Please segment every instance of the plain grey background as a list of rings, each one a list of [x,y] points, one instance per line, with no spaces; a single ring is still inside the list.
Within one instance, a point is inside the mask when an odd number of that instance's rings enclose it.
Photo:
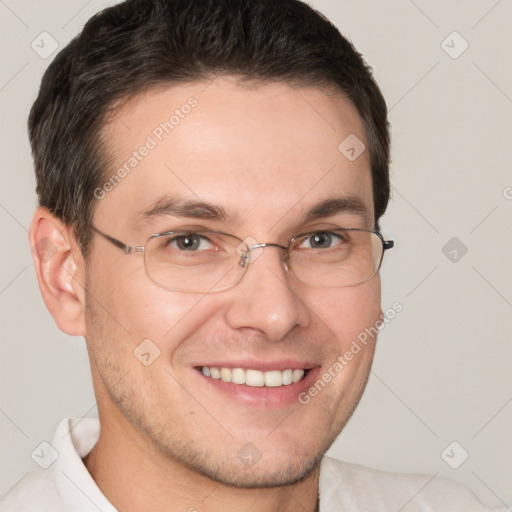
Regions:
[[[389,0],[316,0],[309,2],[329,17],[363,54],[372,67],[389,105],[393,137],[392,202],[382,222],[384,235],[396,240],[396,247],[386,257],[382,274],[384,311],[398,300],[404,308],[382,331],[369,384],[359,408],[329,453],[335,457],[385,470],[436,474],[466,483],[484,502],[493,505],[512,504],[512,271],[512,174],[510,169],[512,140],[511,1],[507,0]],[[43,441],[51,442],[56,425],[64,417],[95,416],[96,410],[84,340],[67,336],[57,329],[39,294],[26,233],[36,204],[35,184],[25,122],[44,71],[57,52],[41,56],[55,40],[60,50],[81,28],[88,18],[110,3],[97,0],[0,0],[2,66],[0,72],[1,134],[0,218],[2,238],[0,277],[1,337],[1,389],[0,402],[1,454],[0,492],[6,492],[37,465],[30,454]]]

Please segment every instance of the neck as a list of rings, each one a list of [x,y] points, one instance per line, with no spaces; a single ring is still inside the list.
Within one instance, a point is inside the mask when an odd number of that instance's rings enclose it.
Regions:
[[[178,461],[165,457],[151,446],[130,424],[121,426],[113,421],[101,422],[101,431],[99,440],[93,449],[84,460],[84,464],[102,492],[117,509],[126,512],[139,512],[145,510],[156,512],[200,512],[212,512],[220,510],[224,512],[254,510],[256,502],[258,512],[289,512],[299,510],[307,512],[318,512],[319,466],[301,482],[281,487],[249,489],[231,487],[215,481],[185,466]]]

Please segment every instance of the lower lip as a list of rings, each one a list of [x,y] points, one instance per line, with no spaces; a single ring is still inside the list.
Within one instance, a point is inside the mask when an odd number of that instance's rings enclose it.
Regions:
[[[204,376],[201,372],[196,369],[194,370],[203,381],[214,389],[244,404],[259,406],[263,406],[266,408],[280,408],[299,403],[298,396],[308,390],[315,381],[321,367],[311,369],[306,376],[299,382],[277,387],[254,387],[222,381],[222,380]]]

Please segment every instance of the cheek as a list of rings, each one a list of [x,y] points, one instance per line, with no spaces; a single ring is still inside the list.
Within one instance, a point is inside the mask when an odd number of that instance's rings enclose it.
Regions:
[[[381,310],[380,280],[377,276],[366,283],[355,287],[339,288],[328,288],[317,291],[309,297],[308,305],[314,313],[330,330],[336,337],[340,344],[345,345],[374,324],[379,318]]]
[[[144,275],[141,281],[132,279],[124,285],[114,289],[105,285],[105,304],[108,305],[111,328],[117,332],[117,337],[130,338],[130,344],[136,346],[146,339],[152,340],[160,349],[162,353],[171,354],[182,342],[195,334],[208,320],[215,312],[214,302],[201,294],[190,294],[173,292],[155,285]]]

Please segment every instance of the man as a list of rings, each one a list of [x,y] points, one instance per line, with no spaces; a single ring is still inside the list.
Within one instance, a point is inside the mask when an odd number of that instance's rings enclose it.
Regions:
[[[80,419],[62,421],[51,444],[59,455],[52,465],[31,475],[5,497],[0,510],[89,511],[252,511],[482,510],[476,498],[466,488],[427,476],[393,475],[335,461],[323,456],[350,417],[363,392],[372,363],[378,327],[383,322],[378,271],[385,251],[394,245],[377,231],[389,197],[389,140],[385,102],[362,58],[326,19],[298,0],[131,0],[98,13],[49,66],[28,120],[40,202],[29,232],[41,294],[61,331],[86,338],[100,420]]]

